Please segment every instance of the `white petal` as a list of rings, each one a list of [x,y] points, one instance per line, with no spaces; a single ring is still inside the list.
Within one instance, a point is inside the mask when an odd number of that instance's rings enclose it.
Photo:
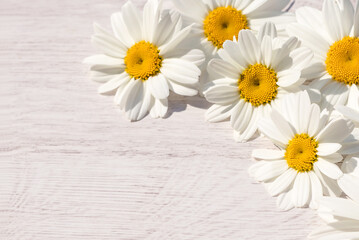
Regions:
[[[193,19],[194,20],[200,21],[208,14],[206,6],[203,1],[183,0],[174,0],[173,2],[177,9],[179,9],[184,15],[189,17]]]
[[[290,54],[293,60],[293,67],[296,69],[302,69],[308,67],[312,60],[314,56],[314,54],[312,50],[306,47],[301,47],[292,51]]]
[[[320,159],[318,159],[318,161],[314,163],[318,168],[321,172],[327,176],[332,179],[336,179],[340,178],[343,174],[339,167],[336,165],[327,161]]]
[[[144,92],[143,101],[140,109],[139,110],[138,115],[136,120],[139,120],[145,117],[148,112],[153,98],[150,92],[149,90],[148,92],[148,87],[146,81],[143,86],[144,88]]]
[[[143,15],[142,34],[143,40],[151,42],[153,42],[153,41],[155,37],[155,30],[159,22],[160,16],[160,11],[159,4],[158,0],[148,0],[144,6],[143,11]]]
[[[166,79],[162,74],[158,74],[157,76],[150,77],[147,81],[148,85],[147,85],[149,90],[155,98],[160,99],[164,99],[168,97],[169,95],[169,87]]]
[[[235,103],[234,103],[230,105],[219,105],[215,104],[213,105],[207,110],[205,115],[206,121],[211,122],[219,122],[227,120],[231,116],[231,112],[233,108],[235,105]]]
[[[300,77],[302,72],[291,69],[287,69],[289,70],[286,70],[278,72],[278,82],[277,84],[281,87],[289,87],[295,84],[299,84],[298,83],[301,79]]]
[[[347,106],[354,109],[359,109],[359,90],[357,85],[353,84],[350,88],[349,93]]]
[[[295,48],[298,43],[298,39],[295,37],[290,37],[289,39],[285,41],[283,45],[279,48],[277,48],[273,51],[272,55],[272,59],[271,66],[272,67],[277,71],[281,71],[286,69],[291,66],[292,66],[292,60],[289,56],[289,55],[293,48]]]
[[[254,34],[249,30],[241,30],[238,36],[239,47],[244,57],[245,55],[249,62],[254,63],[259,62],[260,54],[260,46],[258,41]]]
[[[270,66],[272,58],[272,41],[270,37],[268,36],[264,36],[261,42],[261,56],[262,54],[263,63],[268,66]]]
[[[320,159],[321,159],[334,164],[340,162],[343,158],[343,156],[339,153],[334,153],[328,156],[321,156],[317,158]]]
[[[276,150],[260,149],[254,149],[252,153],[252,157],[256,159],[257,160],[283,160],[284,158],[284,153],[285,152]]]
[[[287,25],[296,21],[295,16],[292,12],[284,12],[276,11],[274,12],[260,13],[259,12],[255,18],[251,18],[250,15],[249,24],[251,28],[252,29],[257,31],[259,30],[261,26],[267,22],[271,22],[275,24],[277,29],[278,37],[283,38],[283,37],[287,38],[289,36],[288,35],[285,30],[286,25]]]
[[[283,210],[286,211],[290,210],[290,209],[294,208],[294,205],[292,201],[292,194],[293,190],[289,190],[291,191],[285,192],[283,193],[278,196],[277,200],[277,204],[278,208]]]
[[[341,169],[342,170],[344,174],[349,174],[354,176],[359,177],[359,158],[356,156],[352,156],[348,155],[344,160],[342,164]]]
[[[111,15],[111,22],[112,28],[116,37],[125,47],[125,48],[129,48],[134,44],[136,43],[130,34],[129,35],[128,28],[130,26],[126,26],[126,25],[123,20],[122,13],[120,12],[116,12]]]
[[[288,121],[295,128],[296,132],[299,132],[299,120],[300,120],[298,115],[299,113],[299,106],[297,98],[299,98],[300,97],[293,94],[289,94],[282,100],[284,101],[280,101],[282,107],[278,109]]]
[[[354,10],[352,4],[348,1],[343,1],[339,2],[331,0],[325,0],[323,4],[323,15],[325,19],[325,23],[328,31],[333,41],[337,41],[349,35],[352,25]]]
[[[245,128],[248,127],[248,124],[251,119],[253,112],[253,108],[251,104],[246,102],[245,102],[242,98],[232,110],[230,121],[232,128],[238,131],[244,131]]]
[[[320,90],[323,96],[322,98],[321,107],[322,109],[327,108],[332,111],[334,105],[342,105],[346,104],[348,97],[349,93],[349,89],[347,85],[332,80]]]
[[[314,136],[318,131],[318,129],[320,121],[320,109],[318,105],[316,104],[312,104],[311,107],[310,115],[310,119],[308,123],[307,130],[308,128],[308,133],[310,136]]]
[[[277,31],[275,25],[271,22],[266,22],[260,29],[258,35],[258,37],[259,41],[263,41],[264,37],[267,36],[270,38],[268,39],[272,39],[277,37]]]
[[[354,35],[355,37],[359,37],[359,3],[357,0],[356,6],[354,20]]]
[[[308,172],[310,179],[311,187],[312,199],[310,202],[310,207],[316,209],[318,208],[318,200],[322,198],[323,194],[323,190],[322,185],[320,181],[316,175],[313,171],[309,171],[311,172]]]
[[[359,143],[357,139],[355,141],[345,142],[342,143],[342,147],[340,151],[341,154],[355,154],[359,153]]]
[[[236,68],[236,73],[237,73],[244,70],[248,65],[249,64],[247,60],[242,54],[240,50],[239,44],[237,42],[229,41],[225,41],[223,45],[223,49],[218,50],[218,55],[224,60],[226,61],[232,65]]]
[[[235,131],[234,133],[234,137],[235,141],[240,142],[245,142],[249,140],[254,136],[258,129],[258,121],[262,119],[263,115],[263,110],[259,108],[262,106],[255,108],[254,108],[251,120],[247,126],[244,131]]]
[[[357,176],[353,176],[349,174],[344,174],[339,180],[338,178],[338,183],[341,189],[352,199],[358,203],[359,203],[359,193],[358,188],[359,190],[359,179]]]
[[[169,53],[176,48],[177,45],[179,44],[190,34],[192,26],[187,26],[187,27],[176,33],[174,35],[170,41],[163,45],[159,47],[160,53],[161,55],[166,56],[167,53]]]
[[[92,42],[107,55],[116,58],[122,58],[126,55],[127,49],[125,45],[124,45],[117,39],[97,24],[94,24],[95,34],[92,38]]]
[[[307,204],[310,194],[310,188],[311,190],[309,174],[306,172],[299,172],[296,177],[293,187],[292,196],[292,201],[295,207],[303,207]]]
[[[180,58],[184,60],[188,61],[196,65],[197,66],[199,66],[203,64],[205,60],[205,56],[204,52],[198,49],[192,49],[190,50],[182,56]]]
[[[340,142],[347,138],[353,129],[348,128],[347,122],[343,119],[336,119],[334,120],[333,120],[327,125],[321,131],[317,136],[316,138],[319,142],[323,143],[334,142]]]
[[[139,80],[131,79],[125,86],[121,92],[121,93],[118,94],[118,97],[115,98],[117,99],[116,101],[120,108],[121,109],[125,109],[125,107],[127,104],[128,99],[130,95],[135,89],[139,88],[139,85],[143,83]]]
[[[123,19],[124,22],[127,27],[129,34],[131,35],[135,42],[137,42],[141,40],[142,36],[141,32],[142,28],[142,18],[143,17],[138,14],[138,9],[133,5],[131,1],[127,1],[122,7],[121,11]]]
[[[312,119],[308,117],[311,112],[311,104],[309,96],[307,92],[300,92],[302,93],[298,94],[299,98],[297,104],[299,104],[297,115],[299,117],[298,124],[298,129],[300,133],[307,132],[308,130],[309,121]]]
[[[268,184],[268,188],[267,189],[269,193],[271,196],[275,196],[285,191],[288,187],[292,185],[293,182],[297,175],[297,172],[293,169],[289,168],[291,169],[286,170],[283,174],[276,178],[272,183]]]
[[[284,173],[288,168],[286,161],[282,160],[278,160],[280,161],[271,161],[262,166],[258,169],[257,170],[254,177],[256,180],[261,182],[263,181],[265,182],[278,176]]]
[[[313,30],[322,30],[324,25],[323,16],[321,11],[312,7],[306,6],[305,6],[297,9],[295,13],[296,13],[296,16],[298,23],[303,24],[312,29]]]
[[[163,12],[161,19],[156,28],[154,39],[154,44],[155,42],[157,46],[161,46],[172,38],[172,36],[177,29],[177,26],[182,23],[180,14],[178,12],[174,12],[166,11],[167,12]]]
[[[154,99],[153,103],[150,110],[150,114],[152,118],[161,118],[165,117],[168,109],[168,100],[166,99]]]
[[[325,197],[320,200],[320,204],[324,206],[329,209],[334,216],[338,216],[340,217],[359,220],[359,205],[350,200],[341,198],[333,198]]]
[[[190,85],[182,84],[177,83],[174,81],[169,80],[168,83],[169,89],[179,95],[186,96],[194,96],[198,94],[198,90],[196,89],[194,85]]]
[[[307,79],[308,80],[314,79],[318,79],[324,76],[326,71],[326,67],[325,67],[324,63],[320,62],[315,62],[317,63],[313,63],[302,71],[302,77]],[[327,81],[322,83],[325,84],[325,83],[330,80],[325,80]]]
[[[261,133],[272,140],[275,144],[279,146],[283,149],[285,149],[287,144],[288,144],[287,138],[284,136],[282,134],[275,124],[271,121],[266,119],[262,119],[258,124],[259,129]]]
[[[258,162],[257,162],[249,167],[248,170],[249,175],[254,178],[254,176],[258,169],[262,167],[262,166],[266,164],[266,162],[264,161],[260,161]]]
[[[317,132],[311,136],[315,136],[315,138],[318,134],[318,133],[322,131],[324,127],[328,124],[329,116],[329,111],[326,109],[324,109],[320,114],[320,118]]]
[[[357,123],[359,123],[359,111],[355,109],[351,108],[341,105],[334,106],[336,107],[334,108],[346,117],[351,120]]]
[[[359,237],[359,230],[357,227],[358,221],[350,220],[343,220],[336,222],[330,223],[324,227],[321,228],[310,234],[309,238],[311,239],[322,240],[329,240],[358,239]]]
[[[227,62],[221,59],[213,59],[209,62],[208,66],[208,70],[211,72],[212,71],[218,74],[222,77],[226,77],[234,79],[238,79],[240,76],[239,70],[237,70],[234,66]]]
[[[251,3],[245,9],[243,12],[244,14],[248,14],[252,16],[256,13],[268,12],[275,11],[279,11],[281,10],[289,4],[290,0],[265,0],[267,1],[259,0],[254,0],[256,1],[251,1]]]
[[[141,81],[137,80],[138,84],[137,83],[136,87],[132,88],[132,90],[129,94],[126,102],[125,109],[124,109],[129,120],[130,119],[132,121],[139,120],[139,114],[143,103],[144,95],[144,90],[143,85],[144,85]]]
[[[173,58],[171,59],[164,59],[162,63],[161,71],[164,76],[169,79],[178,83],[183,84],[197,84],[199,80],[199,76],[201,73],[200,69],[194,64],[186,60]]]
[[[295,133],[293,128],[290,124],[290,123],[286,121],[282,115],[276,110],[274,109],[271,114],[271,116],[272,120],[277,127],[277,128],[280,132],[285,138],[285,141],[288,142],[295,136]]]
[[[98,90],[99,93],[102,94],[111,92],[115,90],[122,85],[127,83],[128,81],[129,83],[130,78],[127,73],[123,73],[119,75],[113,75],[111,80],[110,80],[106,83],[100,86]]]
[[[232,104],[234,101],[238,101],[240,97],[238,92],[238,88],[237,87],[221,85],[215,85],[207,90],[204,94],[208,102],[219,104]]]
[[[272,161],[268,162],[259,168],[257,170],[254,176],[255,179],[260,182],[265,182],[278,176],[284,173],[288,168],[287,162],[283,160],[278,160],[280,161]]]
[[[328,42],[320,35],[318,33],[314,32],[303,25],[297,24],[289,24],[287,28],[288,34],[291,35],[299,37],[302,41],[303,45],[307,46],[324,59],[325,59],[328,50],[330,46]]]
[[[93,65],[103,65],[115,67],[122,67],[124,64],[124,60],[119,58],[116,58],[101,54],[97,55],[95,55],[88,57],[83,60],[83,63]]]
[[[337,143],[319,143],[318,149],[317,147],[318,153],[316,153],[320,156],[326,156],[330,155],[339,151],[342,146],[341,144]]]
[[[335,179],[330,178],[323,174],[321,172],[317,165],[318,162],[315,162],[313,166],[314,168],[314,172],[321,182],[323,186],[323,193],[324,195],[335,196],[340,196],[342,192],[337,183],[337,180]]]

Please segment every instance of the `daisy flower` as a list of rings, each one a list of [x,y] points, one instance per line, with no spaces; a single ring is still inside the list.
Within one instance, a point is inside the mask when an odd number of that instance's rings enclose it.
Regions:
[[[322,227],[312,233],[309,237],[311,239],[323,240],[352,239],[359,239],[359,179],[358,177],[354,178],[350,178],[349,176],[345,176],[342,178],[346,178],[343,190],[348,196],[350,198],[346,199],[342,198],[324,197],[319,201],[319,206],[318,213],[327,223],[326,227]],[[339,180],[339,184],[341,183]]]
[[[91,70],[92,79],[103,84],[99,89],[100,93],[115,93],[114,102],[124,111],[130,120],[140,120],[149,112],[153,118],[163,117],[167,114],[169,90],[181,95],[188,96],[196,95],[199,76],[201,72],[198,67],[205,60],[202,50],[190,49],[188,44],[183,44],[191,31],[191,25],[182,29],[182,21],[179,14],[161,10],[160,3],[156,0],[148,0],[141,15],[133,4],[129,1],[122,7],[121,11],[112,15],[111,20],[114,36],[96,24],[94,28],[95,33],[92,38],[93,43],[104,53],[84,59],[84,62],[92,65]]]
[[[309,47],[314,51],[315,55],[313,63],[311,67],[307,69],[306,76],[314,80],[311,85],[314,88],[320,89],[323,95],[322,102],[322,108],[327,108],[332,109],[333,106],[339,104],[345,105],[350,95],[354,94],[359,97],[357,93],[349,90],[353,87],[358,87],[359,81],[359,70],[358,66],[359,60],[359,1],[355,10],[350,0],[324,0],[322,11],[308,7],[302,7],[296,11],[296,18],[298,23],[290,24],[287,28],[288,33],[301,39],[304,45]]]
[[[267,117],[271,110],[284,95],[301,90],[301,86],[305,79],[301,77],[301,71],[311,60],[313,55],[310,49],[302,47],[298,47],[298,40],[294,37],[282,42],[277,36],[276,26],[272,23],[266,23],[261,28],[257,36],[251,30],[244,30],[239,33],[238,37],[238,41],[226,41],[221,49],[218,53],[221,59],[212,59],[208,66],[208,70],[215,80],[208,83],[204,92],[205,98],[214,105],[208,109],[205,116],[207,121],[212,122],[217,122],[229,119],[234,132],[234,139],[241,142],[249,140],[257,131],[257,123],[259,119]]]
[[[197,37],[197,42],[202,45],[206,53],[208,62],[212,58],[223,45],[226,40],[233,40],[241,30],[250,29],[257,32],[264,23],[268,21],[278,24],[280,34],[285,36],[285,25],[289,22],[296,21],[292,13],[285,13],[281,11],[289,4],[290,0],[195,0],[173,0],[175,6],[182,14],[186,23],[195,23],[194,27],[194,31]],[[204,84],[207,80],[201,77],[201,84]]]
[[[350,134],[354,127],[352,123],[342,118],[330,119],[327,110],[320,112],[319,106],[310,102],[309,96],[306,91],[295,94],[291,94],[282,102],[281,107],[273,111],[268,119],[264,119],[260,122],[259,127],[262,133],[272,141],[280,150],[254,150],[252,155],[254,159],[260,161],[250,167],[249,171],[250,175],[260,182],[264,182],[269,193],[273,196],[278,196],[277,203],[279,208],[286,210],[296,207],[303,207],[310,206],[312,209],[317,207],[316,201],[324,195],[339,196],[341,192],[336,180],[343,176],[343,171],[335,164],[342,160],[342,155],[340,151],[343,142]]]

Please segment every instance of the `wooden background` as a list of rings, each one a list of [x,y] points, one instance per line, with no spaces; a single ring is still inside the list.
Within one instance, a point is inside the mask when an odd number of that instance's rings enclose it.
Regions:
[[[0,6],[0,73],[0,236],[0,240],[105,239],[135,240],[146,239],[171,240],[216,240],[263,239],[288,240],[303,239],[320,222],[311,210],[301,208],[285,213],[276,209],[275,198],[270,198],[262,185],[254,183],[247,173],[247,168],[252,164],[251,149],[272,147],[266,139],[260,139],[244,144],[234,143],[229,123],[211,124],[204,122],[204,112],[209,105],[199,97],[186,98],[171,96],[170,116],[166,119],[155,120],[148,117],[141,122],[129,123],[113,104],[111,96],[101,96],[96,93],[98,85],[87,78],[87,67],[81,63],[82,59],[96,52],[90,43],[93,21],[109,27],[110,13],[119,10],[125,1],[114,0],[2,0]],[[321,6],[321,0],[296,1],[294,8],[304,5]],[[143,6],[144,0],[132,0],[139,7]]]

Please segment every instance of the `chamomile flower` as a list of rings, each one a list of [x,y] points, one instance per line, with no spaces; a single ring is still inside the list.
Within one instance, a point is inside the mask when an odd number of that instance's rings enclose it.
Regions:
[[[324,197],[319,200],[319,205],[318,214],[327,222],[326,226],[320,228],[314,231],[309,237],[311,239],[322,240],[353,239],[359,239],[359,178],[355,178],[348,176],[344,176],[345,180],[345,184],[343,190],[347,194],[349,198],[348,199],[340,198],[328,197]],[[341,183],[339,180],[339,184]]]
[[[359,70],[358,66],[359,62],[359,1],[355,10],[350,0],[324,0],[322,11],[308,7],[302,7],[296,11],[296,18],[298,23],[290,24],[287,29],[289,34],[296,36],[302,40],[303,45],[310,47],[315,52],[315,57],[312,66],[306,70],[306,76],[314,80],[311,85],[314,88],[320,89],[323,95],[322,100],[322,109],[327,108],[332,109],[333,106],[339,104],[345,105],[351,94],[359,98],[358,94],[350,90],[352,86],[359,87]]]
[[[149,0],[145,5],[142,15],[129,0],[122,8],[122,11],[112,15],[111,19],[114,36],[96,24],[92,42],[104,53],[87,58],[84,62],[93,65],[91,69],[92,79],[103,84],[99,89],[99,93],[116,93],[114,100],[125,113],[130,120],[141,120],[149,111],[152,118],[163,117],[167,114],[169,90],[181,95],[188,96],[196,95],[199,76],[201,72],[197,66],[202,64],[205,56],[201,50],[193,49],[187,44],[183,44],[191,31],[191,25],[182,29],[182,21],[179,14],[168,11],[161,11],[161,4],[156,0]]]
[[[278,33],[283,36],[286,35],[285,29],[285,25],[289,22],[295,21],[294,14],[282,11],[288,4],[291,0],[195,0],[173,0],[174,4],[184,17],[185,21],[189,24],[195,23],[194,30],[197,37],[197,42],[202,45],[206,53],[208,62],[212,58],[223,45],[226,40],[233,40],[241,30],[250,29],[257,32],[264,23],[268,21],[278,24]],[[201,84],[204,85],[207,79],[201,77]]]
[[[273,111],[268,119],[264,119],[260,122],[259,127],[262,133],[272,141],[280,149],[276,150],[253,150],[253,158],[259,161],[249,169],[250,175],[260,182],[264,182],[269,193],[273,196],[278,196],[277,203],[279,208],[287,210],[296,207],[303,207],[310,206],[312,209],[317,207],[316,201],[324,195],[339,196],[341,192],[336,180],[343,176],[343,171],[335,164],[342,160],[342,155],[340,151],[343,142],[350,134],[354,127],[352,123],[342,118],[330,119],[327,110],[320,112],[319,106],[310,102],[309,95],[305,92],[295,94],[291,94],[282,101],[281,107]]]
[[[221,59],[212,59],[208,66],[208,71],[215,80],[208,83],[204,95],[207,100],[214,104],[206,113],[206,120],[210,122],[217,122],[229,119],[234,132],[234,139],[241,142],[249,140],[257,131],[257,122],[262,118],[267,117],[272,108],[274,108],[279,100],[288,93],[300,91],[301,86],[305,79],[301,78],[301,71],[311,60],[313,55],[310,49],[298,47],[298,40],[294,37],[282,42],[277,36],[276,28],[273,23],[265,23],[256,36],[251,30],[244,30],[239,33],[238,37],[238,41],[226,41],[221,49],[218,53]]]

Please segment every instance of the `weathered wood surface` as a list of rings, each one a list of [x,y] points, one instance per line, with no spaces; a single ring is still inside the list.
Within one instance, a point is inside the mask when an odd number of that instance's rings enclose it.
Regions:
[[[229,123],[211,124],[206,123],[203,116],[208,104],[200,97],[186,98],[171,96],[171,116],[162,120],[146,119],[136,123],[129,123],[113,104],[112,97],[97,95],[97,84],[87,79],[87,68],[81,62],[83,58],[96,52],[90,43],[93,20],[109,27],[110,13],[119,9],[124,0],[2,0],[0,6],[0,68],[1,72],[0,109],[0,239],[11,240],[64,239],[68,240],[89,239],[113,239],[130,240],[153,239],[164,240],[265,239],[286,240],[303,239],[320,222],[311,210],[299,209],[288,212],[276,210],[275,199],[269,196],[262,185],[254,183],[246,172],[251,163],[251,149],[272,146],[266,139],[260,139],[244,144],[234,143]],[[297,1],[293,8],[304,5],[320,6],[321,0]],[[143,6],[143,0],[133,0],[139,6]]]

